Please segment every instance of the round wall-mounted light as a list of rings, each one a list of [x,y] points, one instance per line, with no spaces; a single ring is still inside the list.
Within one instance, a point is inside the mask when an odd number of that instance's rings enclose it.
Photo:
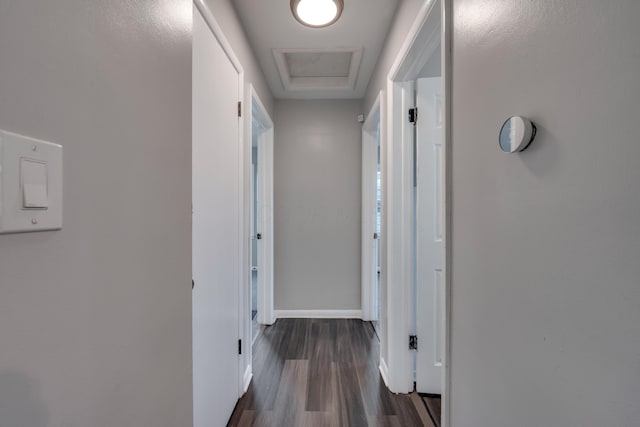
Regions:
[[[291,0],[290,4],[292,12],[297,21],[306,26],[310,27],[319,28],[328,26],[336,22],[341,16],[344,6],[343,0]]]

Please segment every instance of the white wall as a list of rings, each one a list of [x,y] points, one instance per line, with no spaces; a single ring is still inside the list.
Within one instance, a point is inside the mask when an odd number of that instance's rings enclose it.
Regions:
[[[604,426],[631,427],[640,424],[640,195],[640,144],[638,140],[638,113],[640,109],[640,3],[635,0],[605,2],[593,0],[548,2],[493,0],[454,0],[453,71],[453,248],[452,426]],[[514,113],[530,117],[538,125],[538,136],[526,153],[508,155],[499,151],[496,137],[503,121]]]
[[[191,210],[191,2],[187,0],[153,2],[125,0],[60,2],[2,1],[0,11],[0,128],[59,143],[64,146],[64,226],[63,231],[0,236],[0,424],[4,426],[189,426],[192,422],[191,371]]]
[[[338,309],[360,310],[361,304],[360,259],[361,177],[361,125],[356,121],[361,107],[361,101],[300,101],[278,100],[275,105],[274,183],[275,309],[280,310]]]

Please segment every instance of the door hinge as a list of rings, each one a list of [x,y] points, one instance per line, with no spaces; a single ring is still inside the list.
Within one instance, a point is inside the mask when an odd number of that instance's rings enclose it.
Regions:
[[[238,113],[238,117],[242,117],[242,103],[240,100],[237,104]]]
[[[238,341],[238,354],[241,355],[242,355],[242,341],[240,338]]]
[[[418,348],[418,339],[416,335],[410,335],[409,338],[409,350],[417,350]]]
[[[373,239],[376,240],[378,239],[378,233],[374,232],[373,235]]]
[[[411,123],[415,125],[417,123],[418,113],[418,108],[416,107],[412,108],[411,107],[408,111],[408,115],[409,123]]]

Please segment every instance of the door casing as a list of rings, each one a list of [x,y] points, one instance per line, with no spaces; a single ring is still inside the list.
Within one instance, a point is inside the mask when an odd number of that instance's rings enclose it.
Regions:
[[[385,124],[380,120],[383,116],[382,111],[384,104],[384,94],[381,90],[364,122],[362,130],[362,206],[361,259],[362,318],[366,321],[380,320],[376,318],[375,307],[378,302],[375,293],[375,286],[377,278],[376,241],[372,238],[376,230],[376,215],[377,187],[376,189],[378,132],[382,133],[382,128]]]
[[[245,122],[247,135],[252,136],[252,124],[254,120],[259,124],[258,139],[258,186],[257,190],[260,197],[258,204],[258,226],[256,233],[261,233],[261,238],[258,242],[258,283],[257,290],[258,316],[257,320],[259,324],[270,325],[275,322],[273,280],[274,282],[273,257],[274,250],[273,243],[273,146],[274,124],[265,107],[254,87],[250,83],[244,110]],[[253,339],[251,327],[251,217],[251,174],[252,166],[251,151],[252,137],[247,137],[243,148],[246,154],[244,159],[246,184],[244,189],[246,209],[244,213],[243,240],[245,247],[246,262],[243,267],[243,279],[242,296],[243,304],[241,310],[243,345],[243,358],[244,372],[242,378],[242,388],[243,394],[248,388],[253,375],[252,366],[252,343]]]

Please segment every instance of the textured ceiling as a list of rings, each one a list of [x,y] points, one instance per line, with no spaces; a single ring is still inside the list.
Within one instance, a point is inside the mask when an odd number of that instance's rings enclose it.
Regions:
[[[297,22],[290,12],[290,0],[234,0],[234,4],[258,60],[275,98],[313,99],[318,98],[362,98],[372,74],[397,6],[399,0],[344,0],[345,6],[341,17],[334,25],[324,28],[308,28]]]
[[[288,74],[292,77],[349,77],[350,66],[353,56],[353,52],[315,52],[300,51],[296,52],[284,53]]]

